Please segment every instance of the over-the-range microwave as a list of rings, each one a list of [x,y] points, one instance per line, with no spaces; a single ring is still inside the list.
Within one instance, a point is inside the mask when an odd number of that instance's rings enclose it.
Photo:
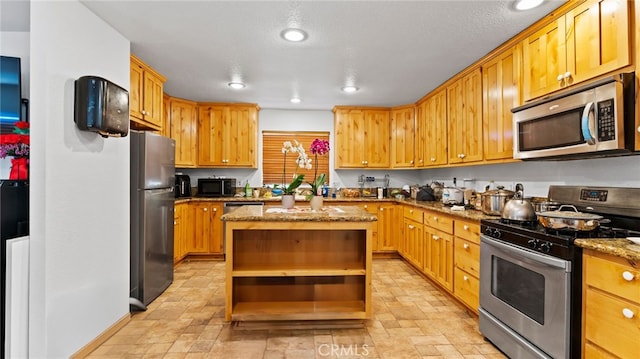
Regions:
[[[543,99],[513,109],[513,130],[514,158],[526,160],[531,159],[555,159],[601,157],[611,155],[629,154],[634,150],[635,112],[635,73],[624,73],[613,76]]]

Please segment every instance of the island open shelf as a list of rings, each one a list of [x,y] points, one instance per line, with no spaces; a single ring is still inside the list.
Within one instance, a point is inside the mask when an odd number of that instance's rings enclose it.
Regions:
[[[358,208],[344,207],[339,211],[328,213],[267,213],[265,207],[246,206],[224,215],[226,242],[226,303],[225,320],[230,321],[334,320],[370,318],[371,312],[371,225],[376,217]]]

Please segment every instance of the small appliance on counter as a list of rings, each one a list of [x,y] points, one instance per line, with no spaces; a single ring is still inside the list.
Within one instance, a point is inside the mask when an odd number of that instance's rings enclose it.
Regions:
[[[232,197],[235,195],[236,185],[237,182],[235,178],[198,178],[198,186],[197,197]]]
[[[177,198],[192,197],[191,183],[189,175],[179,174],[175,174],[175,197]]]

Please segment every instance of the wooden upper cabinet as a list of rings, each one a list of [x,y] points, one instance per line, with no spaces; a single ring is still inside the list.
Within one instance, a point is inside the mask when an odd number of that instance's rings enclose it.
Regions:
[[[166,80],[164,77],[142,61],[133,55],[130,55],[130,98],[129,103],[130,111],[131,127],[135,129],[162,131],[163,123],[163,85]]]
[[[169,119],[168,123],[169,129],[169,137],[176,141],[176,150],[175,163],[176,167],[196,167],[197,143],[196,131],[197,127],[197,105],[195,102],[169,97]]]
[[[234,167],[257,168],[257,115],[258,107],[254,104],[209,104],[203,103],[198,105],[198,151],[197,162],[199,166]]]
[[[415,155],[414,153],[415,147],[415,139],[416,135],[415,128],[415,106],[412,105],[391,109],[391,168],[414,168]]]
[[[610,72],[630,64],[629,19],[629,1],[588,0],[534,33],[522,42],[524,75],[523,82],[523,99],[527,101]]]
[[[419,120],[418,125],[420,133],[425,132],[419,136],[424,138],[424,144],[420,146],[423,148],[422,156],[424,159],[424,167],[439,166],[446,165],[448,160],[447,123],[447,91],[443,89],[433,94],[425,101],[424,110],[424,114]]]
[[[518,45],[505,51],[482,66],[483,108],[484,160],[489,160],[513,159],[513,122],[511,109],[520,105],[521,101],[520,93],[521,73],[521,47]]]
[[[482,147],[482,87],[481,70],[478,68],[472,72],[462,77],[447,87],[448,140],[448,164],[479,161],[483,160]]]
[[[340,108],[334,108],[335,116],[335,136],[336,140],[335,163],[335,168],[390,168],[390,114],[388,109]]]

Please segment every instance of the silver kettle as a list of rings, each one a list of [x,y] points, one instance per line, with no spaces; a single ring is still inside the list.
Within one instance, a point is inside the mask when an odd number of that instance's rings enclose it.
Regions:
[[[537,221],[537,216],[533,204],[524,198],[523,188],[523,184],[516,184],[514,197],[508,201],[504,206],[501,216],[503,219],[514,220],[512,221],[530,222]]]

